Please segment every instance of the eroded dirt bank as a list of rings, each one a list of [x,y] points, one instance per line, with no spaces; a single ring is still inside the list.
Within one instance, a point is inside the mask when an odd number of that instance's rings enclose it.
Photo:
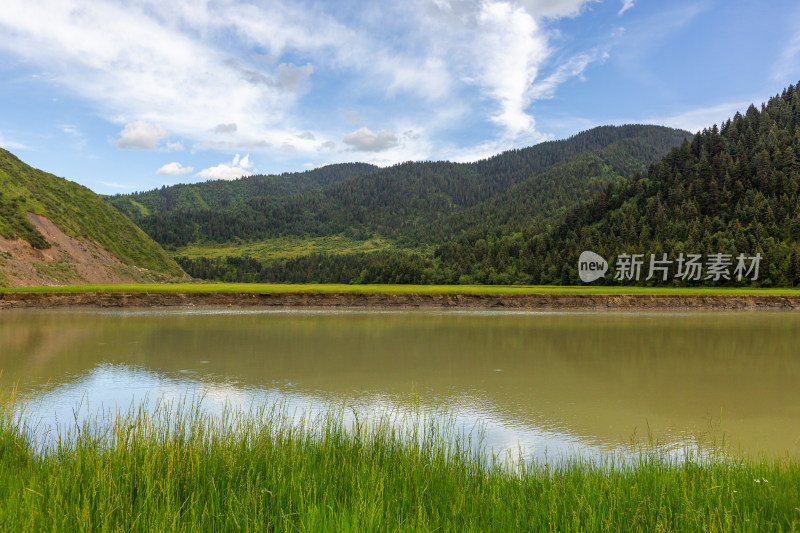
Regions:
[[[800,310],[800,296],[754,295],[576,295],[554,294],[492,295],[470,294],[390,294],[314,293],[145,293],[125,292],[97,293],[0,293],[0,309],[21,308],[94,307],[112,308],[123,307],[229,306],[238,307],[339,307],[362,308],[452,308],[485,309],[575,310]]]
[[[36,249],[29,243],[20,238],[13,240],[0,236],[0,284],[9,287],[18,287],[36,285],[52,286],[87,283],[103,284],[136,283],[166,280],[169,276],[135,266],[125,264],[98,244],[85,238],[69,236],[60,228],[46,217],[28,212],[27,217],[31,223],[52,246],[47,249]]]

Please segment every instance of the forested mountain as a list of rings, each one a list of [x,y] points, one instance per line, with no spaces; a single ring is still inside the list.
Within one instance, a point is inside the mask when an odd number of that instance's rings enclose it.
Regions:
[[[611,260],[621,254],[654,254],[660,259],[665,252],[673,261],[682,254],[699,254],[706,259],[714,253],[730,256],[732,271],[740,254],[748,257],[761,256],[758,284],[769,286],[797,286],[800,282],[800,206],[797,201],[800,184],[800,91],[797,86],[790,86],[758,109],[752,105],[745,112],[699,133],[693,139],[670,152],[663,160],[633,181],[611,188],[592,201],[573,210],[551,234],[530,240],[532,255],[537,258],[530,270],[534,282],[576,283],[577,259],[582,250],[592,250]],[[706,275],[700,280],[674,280],[678,264],[673,264],[669,276],[673,283],[707,284]],[[739,283],[735,275],[729,279],[711,280],[715,285]]]
[[[180,246],[195,242],[225,242],[235,240],[262,240],[285,235],[311,236],[345,234],[358,240],[380,235],[406,247],[437,244],[473,228],[522,226],[540,223],[559,215],[567,208],[593,197],[606,185],[630,176],[658,160],[669,149],[687,137],[688,133],[661,126],[600,127],[561,141],[546,142],[529,148],[510,151],[476,163],[423,162],[398,164],[392,167],[357,173],[353,177],[337,180],[316,189],[289,195],[270,194],[251,197],[245,201],[209,204],[207,191],[227,187],[229,197],[245,198],[249,195],[241,189],[251,184],[250,178],[222,185],[210,184],[187,185],[134,195],[115,197],[109,201],[125,210],[154,238],[163,245]],[[196,199],[202,195],[205,207]],[[130,206],[144,206],[137,211]]]
[[[140,281],[182,276],[181,270],[162,248],[128,219],[90,190],[78,184],[28,166],[8,151],[0,149],[0,285],[53,284],[84,282]]]
[[[752,106],[718,126],[712,126],[670,151],[663,159],[631,180],[611,180],[593,199],[566,209],[550,228],[518,222],[517,215],[525,212],[531,190],[524,180],[496,197],[460,212],[460,237],[441,242],[430,254],[398,251],[333,256],[309,255],[266,264],[242,258],[182,262],[191,274],[216,278],[237,277],[248,280],[431,283],[482,283],[579,284],[578,257],[585,249],[596,252],[609,261],[610,271],[594,284],[799,286],[800,280],[800,88],[791,86],[759,108]],[[620,258],[640,253],[643,260],[640,278],[615,279],[625,270],[618,268]],[[587,173],[596,174],[598,168],[614,167],[598,153],[586,154],[568,164],[593,168]],[[753,266],[752,258],[760,257],[758,277],[751,269],[740,281],[735,273],[739,257],[748,261],[748,270]],[[648,269],[652,254],[665,269],[648,281]],[[687,261],[693,257],[700,259],[699,276],[687,275]],[[559,173],[558,164],[548,171]],[[543,195],[554,195],[552,187]]]
[[[508,188],[500,193],[481,203],[451,215],[439,224],[430,226],[426,232],[437,237],[436,242],[441,242],[450,236],[489,230],[501,234],[544,226],[551,220],[559,218],[569,209],[596,196],[610,185],[621,182],[644,170],[666,153],[668,147],[636,138],[625,138],[599,150],[594,150],[571,158]]]

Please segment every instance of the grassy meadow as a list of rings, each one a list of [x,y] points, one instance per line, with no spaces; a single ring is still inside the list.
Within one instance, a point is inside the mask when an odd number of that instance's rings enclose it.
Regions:
[[[247,412],[230,410],[212,417],[195,404],[143,406],[113,415],[105,426],[91,419],[58,435],[48,435],[51,444],[43,449],[10,400],[5,402],[0,419],[0,528],[4,531],[521,531],[794,531],[800,530],[800,464],[795,458],[776,461],[674,461],[653,452],[643,452],[631,462],[593,464],[575,458],[556,465],[514,463],[488,458],[484,449],[453,429],[447,419],[424,418],[413,412],[347,424],[341,406],[314,416],[293,417],[281,404],[260,405]]]
[[[208,243],[201,244],[195,243],[176,248],[170,252],[173,257],[185,256],[191,259],[204,258],[247,257],[256,259],[263,262],[279,259],[285,259],[315,253],[333,254],[369,252],[390,249],[397,249],[391,242],[379,236],[369,240],[358,240],[339,235],[312,237],[301,237],[289,235],[267,239],[262,241],[244,242]]]

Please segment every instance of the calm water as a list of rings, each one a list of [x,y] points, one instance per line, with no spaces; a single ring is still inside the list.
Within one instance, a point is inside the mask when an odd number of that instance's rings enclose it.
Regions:
[[[676,450],[706,446],[724,439],[737,453],[800,456],[800,313],[567,313],[279,310],[279,311],[204,310],[132,311],[0,311],[0,385],[6,390],[15,383],[29,403],[26,413],[43,428],[74,425],[74,417],[148,400],[203,396],[203,405],[214,411],[227,404],[246,408],[254,402],[279,399],[300,410],[315,410],[331,402],[352,406],[356,412],[373,413],[405,408],[415,394],[424,410],[448,409],[465,429],[482,423],[486,445],[494,451],[521,449],[527,457],[552,458],[564,453],[603,454],[623,450],[633,439],[643,443],[650,436]]]

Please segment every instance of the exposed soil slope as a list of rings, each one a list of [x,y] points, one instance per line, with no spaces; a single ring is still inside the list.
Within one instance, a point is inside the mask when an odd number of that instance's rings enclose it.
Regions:
[[[50,248],[36,248],[22,238],[8,239],[0,236],[0,285],[12,287],[38,285],[60,285],[90,283],[138,283],[150,281],[163,281],[171,277],[139,267],[126,265],[113,255],[94,242],[82,237],[72,237],[68,235],[46,217],[28,212],[26,218],[38,232],[50,244]]]

